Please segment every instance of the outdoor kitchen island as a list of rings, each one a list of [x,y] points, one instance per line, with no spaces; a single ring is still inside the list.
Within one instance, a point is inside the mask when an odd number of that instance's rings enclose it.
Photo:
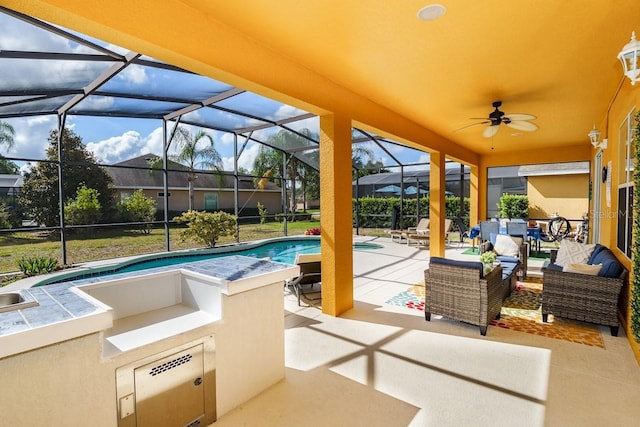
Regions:
[[[205,425],[284,378],[284,330],[283,281],[299,274],[297,266],[237,255],[209,260],[12,291],[38,301],[36,306],[0,312],[0,368],[3,379],[3,402],[3,408],[22,408],[0,412],[0,425],[42,425],[55,426],[86,425],[119,427],[157,425],[159,419],[176,425]]]

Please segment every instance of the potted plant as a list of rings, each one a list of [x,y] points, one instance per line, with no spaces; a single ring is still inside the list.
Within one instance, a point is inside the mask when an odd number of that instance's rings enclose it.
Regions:
[[[486,251],[480,255],[480,262],[483,264],[484,268],[484,274],[488,273],[493,269],[494,263],[496,259],[496,253],[492,251]]]

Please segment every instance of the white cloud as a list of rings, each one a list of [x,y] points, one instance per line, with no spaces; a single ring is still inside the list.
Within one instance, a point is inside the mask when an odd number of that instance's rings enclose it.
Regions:
[[[97,111],[102,111],[107,110],[115,104],[115,100],[113,97],[97,96],[92,96],[85,99],[82,104],[83,108],[86,108],[90,110]]]
[[[135,64],[128,66],[118,74],[118,78],[128,83],[136,85],[144,84],[148,81],[148,77],[145,71],[144,67]]]
[[[102,141],[96,142],[90,142],[86,144],[87,150],[93,153],[98,161],[111,164],[136,156],[140,154],[139,149],[141,145],[141,137],[139,133],[135,131],[126,131],[123,135],[112,137]]]
[[[14,118],[4,119],[2,120],[12,125],[15,131],[14,142],[13,148],[9,150],[5,147],[0,147],[0,153],[6,157],[11,157],[35,159],[42,159],[46,157],[45,153],[48,146],[48,138],[51,130],[57,128],[57,121],[56,117],[52,115],[46,116],[38,116],[22,118]],[[22,162],[18,162],[19,166]]]
[[[249,171],[253,170],[254,161],[258,154],[260,149],[260,144],[254,143],[248,145],[243,151],[238,161],[238,167],[243,168]],[[223,169],[229,171],[234,171],[234,162],[233,155],[227,157],[223,157]]]
[[[116,163],[136,157],[145,154],[152,153],[161,156],[163,144],[162,131],[162,127],[158,127],[145,137],[141,136],[139,132],[131,130],[125,132],[121,135],[108,138],[108,139],[96,142],[90,142],[86,144],[87,150],[91,152],[99,162],[110,164]]]
[[[283,104],[276,111],[274,115],[273,119],[277,121],[282,119],[304,114],[307,112],[305,111],[289,105]]]

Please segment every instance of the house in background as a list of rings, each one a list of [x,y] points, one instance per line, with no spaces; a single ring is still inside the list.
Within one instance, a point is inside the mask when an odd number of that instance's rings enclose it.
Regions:
[[[0,201],[6,205],[15,205],[15,199],[18,195],[23,184],[23,179],[22,175],[16,174],[0,174]]]
[[[159,210],[164,210],[164,195],[165,191],[163,173],[161,169],[149,170],[151,162],[158,157],[153,154],[145,154],[113,165],[106,168],[113,180],[113,184],[117,199],[122,200],[137,190],[142,189],[146,196],[152,198],[156,201]],[[194,182],[194,210],[204,210],[208,211],[223,210],[234,213],[234,176],[228,172],[220,174],[210,171],[196,171],[197,178]],[[238,209],[241,215],[244,209],[251,209],[252,215],[257,208],[258,201],[268,210],[269,214],[282,213],[282,188],[269,181],[262,189],[256,188],[252,176],[238,174]],[[169,160],[168,167],[168,181],[169,211],[174,212],[186,211],[189,207],[188,168],[181,164]]]
[[[527,192],[529,203],[529,218],[545,219],[556,213],[575,222],[581,220],[583,215],[589,211],[590,187],[590,162],[567,162],[563,163],[527,165],[519,167],[518,175],[527,179]]]

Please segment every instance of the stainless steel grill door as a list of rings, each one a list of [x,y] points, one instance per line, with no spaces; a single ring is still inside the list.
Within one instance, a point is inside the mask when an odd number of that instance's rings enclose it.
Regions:
[[[201,344],[186,350],[139,367],[134,370],[137,427],[181,427],[187,425],[199,425],[195,421],[204,416],[204,388],[202,384],[204,380],[203,348]]]

